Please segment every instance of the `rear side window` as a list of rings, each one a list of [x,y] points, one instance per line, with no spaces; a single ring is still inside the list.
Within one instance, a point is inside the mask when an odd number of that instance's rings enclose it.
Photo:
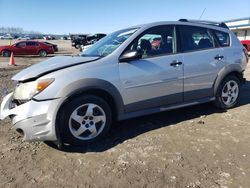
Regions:
[[[214,30],[216,31],[214,31],[218,41],[220,45],[220,46],[225,47],[230,46],[230,38],[229,34],[224,32],[218,31]]]
[[[180,31],[182,47],[182,51],[185,52],[199,50],[214,48],[215,46],[214,40],[208,29],[200,27],[190,26],[180,26]]]
[[[36,46],[39,45],[35,42],[27,42],[27,46]]]

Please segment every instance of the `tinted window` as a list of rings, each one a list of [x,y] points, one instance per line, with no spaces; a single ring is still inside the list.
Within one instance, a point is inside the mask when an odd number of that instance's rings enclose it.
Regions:
[[[26,45],[26,43],[24,42],[19,42],[21,43],[17,43],[16,46],[19,47],[25,47]]]
[[[208,29],[200,27],[188,26],[180,26],[180,32],[182,44],[182,51],[186,52],[187,51],[201,50],[204,49],[214,48],[214,40],[210,33],[209,33]]]
[[[37,46],[37,43],[35,42],[27,42],[27,44],[26,42],[27,46]]]
[[[175,42],[174,35],[174,27],[172,26],[160,26],[149,29],[132,42],[129,46],[126,51],[135,50],[141,51],[143,55],[143,58],[160,55],[165,54],[170,54],[174,53],[174,46]]]
[[[224,47],[229,46],[230,46],[230,39],[229,34],[224,32],[218,31],[214,31],[217,38],[219,42],[220,46]]]

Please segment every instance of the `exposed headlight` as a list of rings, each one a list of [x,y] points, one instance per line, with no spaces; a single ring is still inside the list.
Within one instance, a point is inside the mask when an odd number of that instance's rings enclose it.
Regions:
[[[40,80],[24,83],[20,83],[16,88],[14,92],[13,98],[19,100],[28,100],[32,98],[34,96],[41,92],[51,84],[54,80],[54,79],[50,78],[52,79],[46,79]]]

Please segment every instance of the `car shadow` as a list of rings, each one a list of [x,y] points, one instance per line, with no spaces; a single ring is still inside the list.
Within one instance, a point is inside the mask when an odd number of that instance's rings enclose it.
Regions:
[[[184,121],[191,120],[198,117],[218,113],[223,113],[227,111],[221,110],[215,107],[210,103],[206,103],[208,104],[204,104],[183,108],[169,111],[141,117],[123,121],[117,122],[114,124],[110,132],[105,139],[102,140],[93,144],[88,145],[83,147],[80,147],[65,145],[62,150],[65,152],[75,153],[98,152],[102,152],[110,149],[118,145],[123,143],[125,141],[147,132],[164,127],[166,127],[177,124]],[[250,81],[246,81],[246,82],[243,86],[240,101],[236,108],[249,104],[250,104]],[[57,149],[55,145],[46,143],[50,146]],[[203,124],[203,122],[198,121],[198,123]]]

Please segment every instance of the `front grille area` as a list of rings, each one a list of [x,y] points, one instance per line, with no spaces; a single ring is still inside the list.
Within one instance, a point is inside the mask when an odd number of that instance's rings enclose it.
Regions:
[[[10,102],[10,107],[11,109],[15,107],[23,104],[29,101],[30,100],[22,100],[12,99],[11,104]]]

